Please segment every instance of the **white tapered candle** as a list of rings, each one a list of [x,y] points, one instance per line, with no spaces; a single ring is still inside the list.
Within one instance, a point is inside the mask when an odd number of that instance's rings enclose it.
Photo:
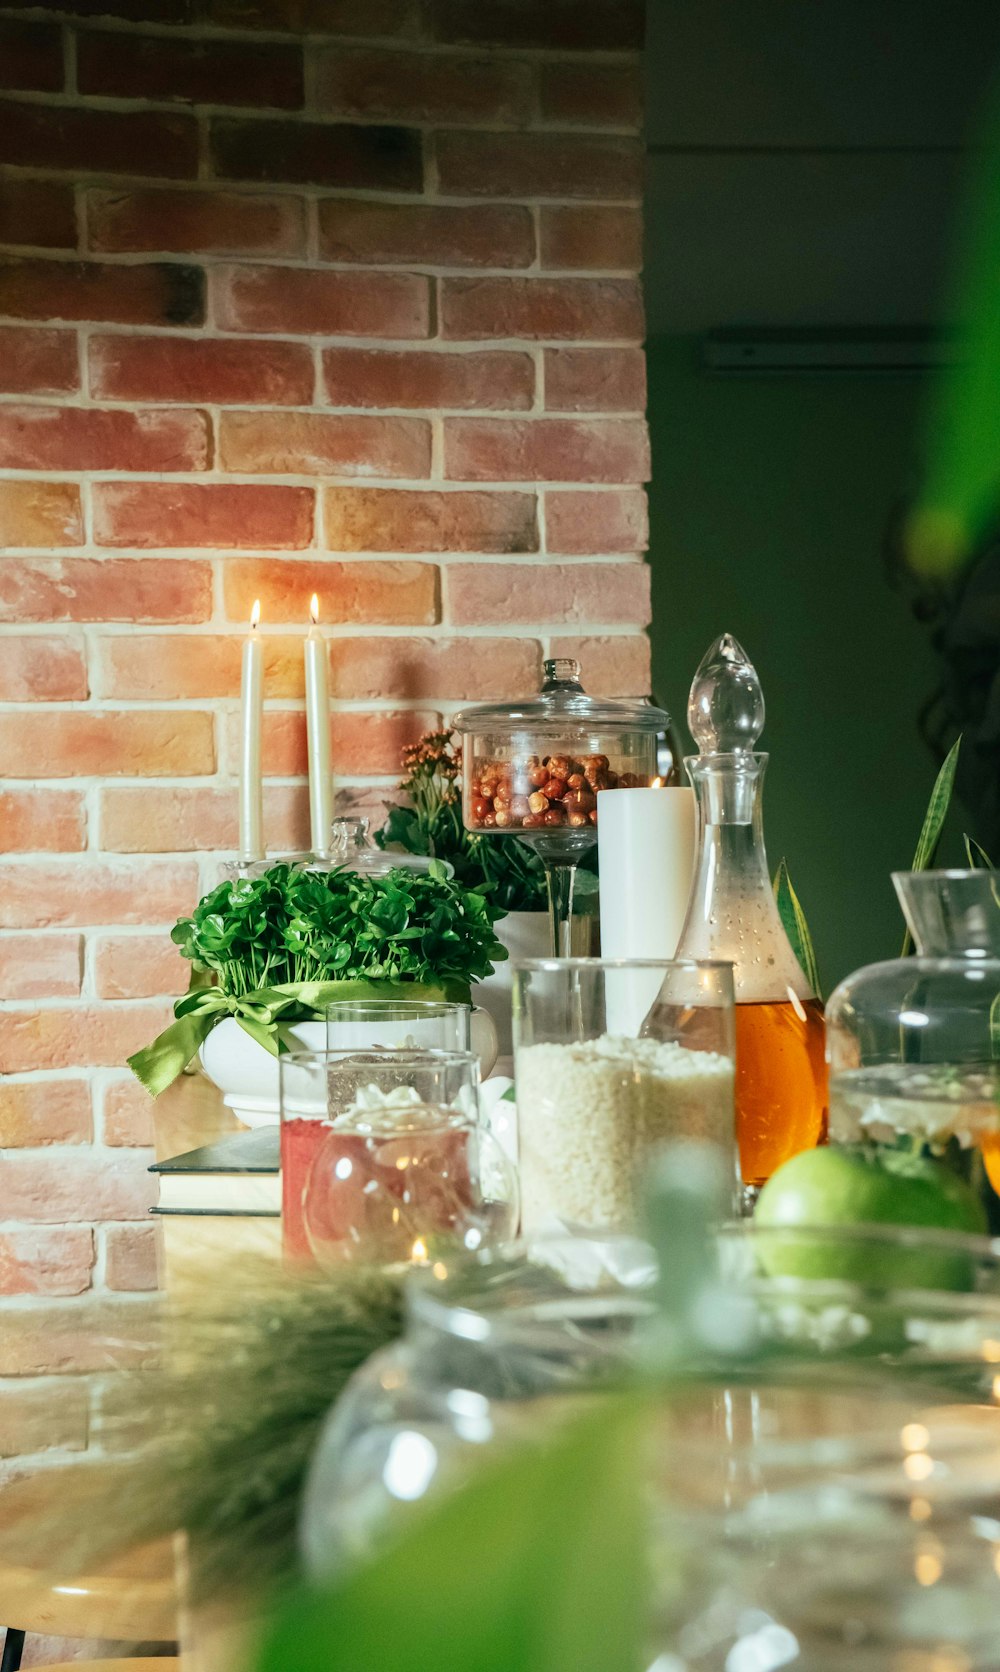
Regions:
[[[252,861],[264,858],[263,822],[262,733],[264,656],[258,626],[260,615],[260,599],[254,603],[250,621],[250,631],[244,643],[242,658],[239,802],[239,855],[242,860]]]
[[[313,853],[321,854],[329,851],[333,810],[333,786],[331,752],[327,643],[318,625],[319,609],[318,596],[314,594],[311,601],[312,625],[305,641],[305,679],[311,842]]]

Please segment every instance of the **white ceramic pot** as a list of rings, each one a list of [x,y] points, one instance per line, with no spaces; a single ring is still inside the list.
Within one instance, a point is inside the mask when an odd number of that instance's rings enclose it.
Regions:
[[[549,957],[552,950],[549,912],[510,912],[495,925],[495,933],[508,952],[508,961],[498,964],[493,975],[476,986],[476,999],[492,1016],[498,1039],[497,1072],[507,1075],[513,1074],[512,1007],[512,965],[519,960]],[[574,917],[572,925],[572,950],[574,956],[586,956],[590,954],[593,918],[583,915]]]
[[[225,1017],[210,1033],[198,1052],[203,1073],[223,1092],[223,1101],[241,1123],[249,1127],[273,1125],[279,1122],[279,1061],[248,1035],[234,1017]],[[488,1010],[474,1007],[471,1020],[471,1049],[479,1057],[482,1079],[490,1074],[497,1060],[497,1032]],[[292,1025],[289,1030],[303,1049],[322,1050],[326,1048],[326,1021],[313,1019]],[[408,1033],[419,1047],[419,1023],[408,1023]],[[373,1024],[373,1043],[387,1043],[379,1038],[377,1025]],[[352,1049],[361,1043],[352,1036]]]

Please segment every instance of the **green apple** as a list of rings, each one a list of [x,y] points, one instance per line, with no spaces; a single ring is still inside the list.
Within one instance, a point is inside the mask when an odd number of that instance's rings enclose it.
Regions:
[[[972,1258],[961,1252],[814,1236],[781,1236],[782,1229],[870,1225],[927,1227],[943,1231],[986,1234],[986,1214],[970,1187],[941,1162],[903,1152],[834,1145],[802,1152],[780,1167],[760,1193],[754,1218],[757,1235],[759,1264],[769,1275],[805,1279],[838,1279],[880,1288],[904,1287],[961,1290],[973,1286]]]

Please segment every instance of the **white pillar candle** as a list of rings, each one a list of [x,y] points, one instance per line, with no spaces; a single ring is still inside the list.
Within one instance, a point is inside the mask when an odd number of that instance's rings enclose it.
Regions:
[[[675,954],[686,915],[693,879],[697,812],[692,789],[653,787],[602,791],[598,801],[601,939],[603,958],[670,960]],[[659,972],[634,970],[608,975],[606,1023],[609,1033],[632,1037],[638,1035],[661,987]]]
[[[329,851],[333,813],[333,787],[331,753],[327,643],[318,626],[319,606],[315,593],[311,601],[312,625],[305,642],[305,682],[311,839],[312,851],[320,855]]]
[[[602,957],[671,959],[675,954],[688,907],[693,878],[696,832],[695,793],[688,787],[602,790],[598,803],[601,939]]]
[[[264,647],[257,629],[260,618],[260,599],[254,602],[250,623],[250,631],[244,643],[242,656],[239,803],[239,857],[247,862],[262,859],[265,854],[263,835],[262,734]]]

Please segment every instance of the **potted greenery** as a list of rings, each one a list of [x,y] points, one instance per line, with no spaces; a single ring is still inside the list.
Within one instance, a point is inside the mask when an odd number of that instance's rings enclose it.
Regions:
[[[381,848],[434,857],[451,863],[457,881],[487,894],[500,913],[495,931],[510,960],[547,956],[551,949],[545,871],[535,852],[525,845],[474,834],[464,828],[461,807],[461,749],[454,744],[452,731],[428,732],[402,751],[403,776],[399,787],[407,801],[387,804],[387,820],[375,839]],[[492,1015],[497,1030],[501,1060],[511,1055],[511,979],[509,966],[503,966],[483,981],[476,998]],[[581,861],[574,894],[579,918],[574,924],[574,952],[582,956],[591,952],[591,915],[597,904],[596,851]]]
[[[250,1125],[277,1119],[277,1054],[295,1044],[319,1047],[325,1043],[324,1011],[334,999],[372,996],[471,1000],[471,988],[490,974],[494,962],[507,956],[492,927],[500,912],[487,893],[450,878],[444,865],[433,863],[425,875],[395,867],[375,876],[342,867],[324,872],[281,861],[258,876],[226,880],[201,900],[192,915],[178,921],[171,936],[193,968],[190,991],[174,1005],[175,1020],[152,1044],[128,1060],[134,1072],[152,1096],[159,1095],[195,1058],[222,1089],[238,1117]]]

